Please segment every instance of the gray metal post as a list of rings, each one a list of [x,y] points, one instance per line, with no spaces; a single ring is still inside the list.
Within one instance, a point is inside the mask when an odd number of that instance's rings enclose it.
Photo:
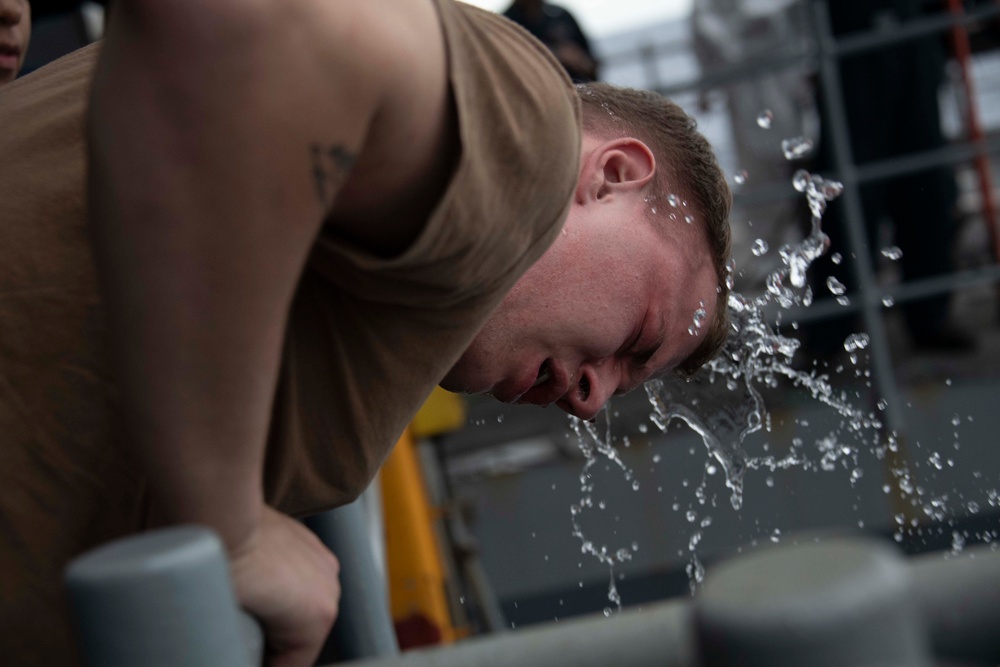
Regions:
[[[830,24],[826,0],[813,0],[812,4],[819,55],[819,72],[829,124],[827,128],[837,174],[844,184],[843,200],[849,243],[855,255],[853,265],[860,293],[861,311],[870,341],[872,373],[877,391],[888,402],[883,416],[888,429],[901,433],[905,427],[900,395],[895,379],[889,342],[881,312],[882,306],[871,259],[859,189],[860,182],[850,143],[850,133],[843,101],[836,45]]]
[[[362,506],[355,502],[309,518],[305,522],[338,558],[341,566],[341,598],[339,615],[331,636],[338,659],[354,659],[398,654],[399,650],[388,604],[388,596],[384,577],[375,564]]]
[[[897,667],[929,667],[933,664],[924,620],[914,602],[909,570],[900,554],[881,541],[842,539],[793,547],[766,548],[723,565],[708,578],[701,596],[695,601],[695,627],[703,667]]]
[[[937,654],[969,663],[998,664],[1000,658],[1000,552],[988,544],[965,549],[960,555],[944,558],[940,552],[924,555],[912,560],[912,577],[918,605],[929,629],[932,643]]]
[[[1000,553],[981,548],[959,558],[946,560],[941,553],[906,561],[882,541],[827,538],[826,543],[776,547],[726,562],[709,571],[704,592],[695,602],[670,601],[606,618],[600,615],[536,626],[516,632],[467,640],[455,646],[411,651],[394,658],[351,663],[357,667],[484,667],[572,665],[582,667],[719,667],[737,665],[777,667],[872,666],[924,667],[932,664],[931,645],[939,656],[996,664],[1000,656],[1000,641],[994,632],[1000,618]],[[733,649],[729,656],[719,649],[721,645]],[[704,655],[698,652],[699,637]]]
[[[601,615],[538,626],[516,632],[467,640],[459,644],[352,663],[360,667],[486,667],[572,665],[579,667],[704,667],[732,664],[699,658],[695,637],[752,643],[744,647],[740,664],[784,667],[794,665],[928,665],[928,643],[938,656],[996,664],[1000,658],[1000,552],[987,547],[968,549],[960,556],[946,559],[939,553],[903,562],[884,543],[828,538],[821,544],[776,547],[730,561],[709,572],[704,593],[693,605],[686,600],[664,602],[605,618]],[[253,662],[247,662],[237,610],[220,544],[204,529],[175,528],[130,538],[98,549],[72,563],[67,576],[89,667],[136,665],[147,667],[258,665],[261,639],[257,634]],[[756,663],[745,658],[764,655],[761,651],[775,651]]]
[[[230,580],[227,560],[220,540],[207,528],[182,526],[152,532],[112,542],[78,557],[67,567],[66,578],[82,651],[88,667],[119,667],[130,665],[149,667],[245,667],[261,665],[262,643],[257,624],[241,617]]]

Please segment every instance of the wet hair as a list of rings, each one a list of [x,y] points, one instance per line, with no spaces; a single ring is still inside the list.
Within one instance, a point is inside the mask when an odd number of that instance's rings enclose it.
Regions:
[[[583,127],[585,131],[603,138],[633,136],[647,144],[657,158],[657,174],[652,184],[655,199],[671,194],[692,204],[694,218],[698,222],[711,253],[718,286],[715,313],[702,341],[693,353],[679,365],[676,371],[684,375],[691,374],[717,354],[724,344],[728,334],[728,265],[731,254],[731,233],[729,218],[732,196],[724,174],[709,143],[697,130],[697,122],[673,102],[655,92],[619,87],[604,83],[590,83],[577,85],[582,108]]]

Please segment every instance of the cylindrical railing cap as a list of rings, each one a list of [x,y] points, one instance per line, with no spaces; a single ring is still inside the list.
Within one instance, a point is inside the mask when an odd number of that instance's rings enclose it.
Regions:
[[[722,565],[717,571],[709,572],[702,595],[695,601],[695,623],[699,650],[705,667],[763,666],[772,667],[861,667],[866,665],[884,667],[929,667],[932,663],[926,633],[911,592],[908,569],[901,556],[880,542],[857,539],[839,539],[828,542],[768,548]]]
[[[75,559],[65,571],[81,647],[88,667],[118,667],[122,665],[142,665],[146,667],[174,667],[181,665],[196,667],[247,667],[250,663],[245,636],[230,578],[227,560],[220,540],[206,527],[180,526],[130,537],[103,545]]]

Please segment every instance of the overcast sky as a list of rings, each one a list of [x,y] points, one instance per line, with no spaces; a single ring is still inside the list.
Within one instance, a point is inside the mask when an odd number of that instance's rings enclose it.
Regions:
[[[667,19],[686,16],[690,11],[692,0],[556,0],[556,4],[572,12],[588,36],[597,37],[618,33],[636,27]],[[494,11],[502,11],[510,4],[510,0],[464,0],[469,3]]]

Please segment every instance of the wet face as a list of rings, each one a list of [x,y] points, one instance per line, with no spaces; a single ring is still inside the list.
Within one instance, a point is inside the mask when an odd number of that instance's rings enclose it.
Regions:
[[[30,3],[26,0],[0,0],[0,85],[13,80],[21,70],[27,50],[31,32],[31,20]]]
[[[594,188],[591,196],[576,195],[564,230],[550,250],[517,283],[442,385],[453,390],[489,393],[501,401],[548,405],[553,403],[577,417],[592,419],[613,394],[625,392],[676,367],[696,349],[702,339],[687,332],[700,306],[706,310],[705,323],[710,322],[716,302],[716,281],[707,245],[691,227],[681,221],[649,220],[651,207],[642,191],[625,189],[598,194],[601,188]],[[668,224],[666,235],[653,225]]]

